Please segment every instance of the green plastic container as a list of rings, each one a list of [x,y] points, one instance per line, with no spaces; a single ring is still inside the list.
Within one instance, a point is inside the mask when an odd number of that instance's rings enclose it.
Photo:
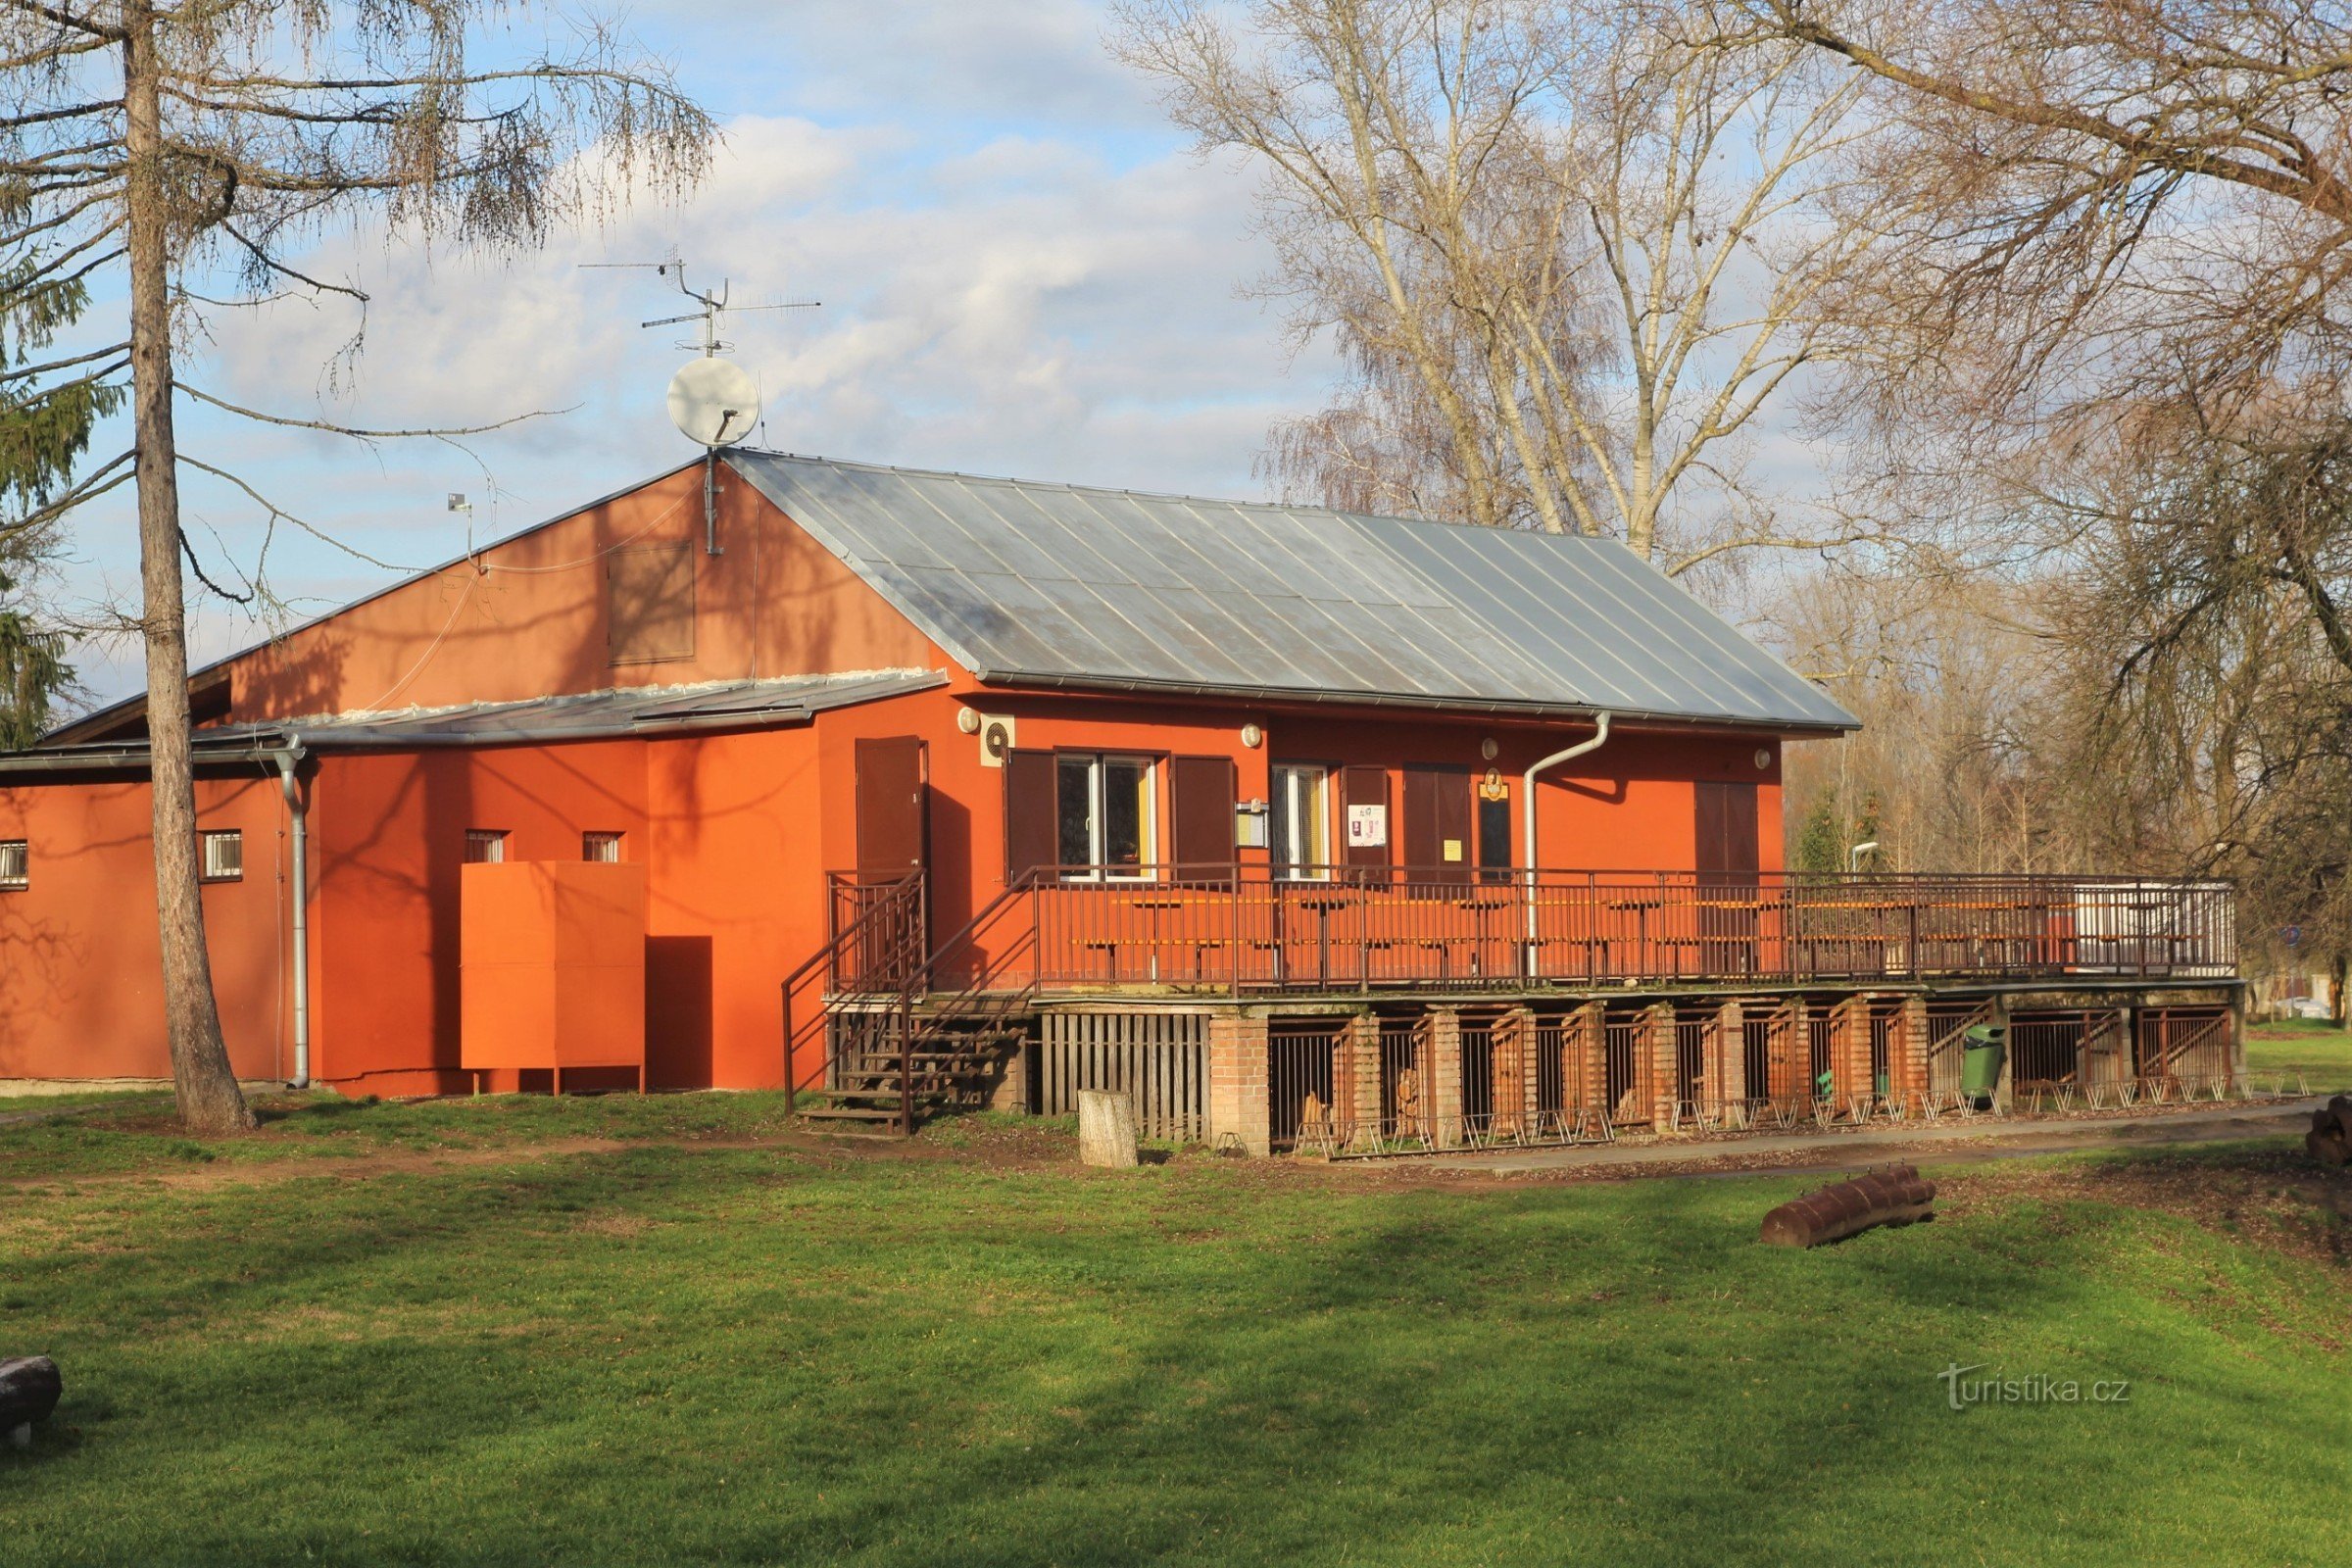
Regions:
[[[2005,1054],[2005,1027],[1978,1023],[1966,1031],[1962,1070],[1962,1093],[1980,1101],[1995,1094]]]

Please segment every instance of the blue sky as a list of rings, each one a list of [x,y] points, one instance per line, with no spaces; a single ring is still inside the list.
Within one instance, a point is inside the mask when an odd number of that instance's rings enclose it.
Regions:
[[[184,378],[253,407],[382,427],[485,422],[535,408],[571,411],[467,443],[473,456],[431,441],[362,446],[322,435],[263,429],[182,407],[182,444],[382,565],[371,565],[281,525],[267,547],[270,582],[302,617],[465,550],[468,538],[508,533],[692,457],[662,412],[686,328],[641,331],[638,322],[684,307],[652,272],[581,270],[581,263],[685,257],[696,282],[730,279],[738,301],[821,298],[821,311],[740,315],[729,333],[766,397],[764,445],[862,460],[1149,488],[1259,495],[1250,467],[1270,419],[1322,402],[1330,366],[1317,354],[1292,360],[1276,313],[1237,293],[1267,262],[1250,227],[1251,178],[1232,164],[1200,164],[1161,119],[1148,88],[1106,56],[1100,8],[1064,0],[1002,6],[938,2],[720,8],[672,0],[631,8],[624,22],[727,126],[727,145],[698,197],[677,210],[639,205],[603,225],[561,233],[545,252],[498,264],[355,235],[311,260],[369,291],[365,347],[348,391],[327,370],[360,319],[340,303],[289,303],[221,317]],[[91,609],[135,604],[135,540],[126,489],[80,516],[62,577],[69,597]],[[200,554],[249,568],[265,543],[257,509],[221,486],[191,479],[184,509]],[[208,601],[196,607],[193,654],[201,662],[267,634],[251,613]],[[86,646],[79,664],[100,701],[137,688],[136,650],[120,641]],[[473,499],[471,518],[445,510],[452,490]]]

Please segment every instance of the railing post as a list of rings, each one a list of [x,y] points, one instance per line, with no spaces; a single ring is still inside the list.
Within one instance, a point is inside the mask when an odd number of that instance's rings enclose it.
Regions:
[[[902,1033],[901,1046],[901,1068],[902,1090],[901,1128],[903,1135],[912,1137],[914,1130],[912,1080],[913,1005],[911,992],[902,992],[900,1017]]]
[[[797,1121],[797,1077],[795,1069],[795,1048],[791,991],[791,984],[788,979],[781,987],[781,1006],[784,1036],[784,1084],[787,1100],[787,1123]]]

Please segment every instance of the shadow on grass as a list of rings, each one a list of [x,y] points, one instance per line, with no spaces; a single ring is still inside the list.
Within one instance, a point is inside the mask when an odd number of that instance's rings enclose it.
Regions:
[[[484,1171],[153,1198],[86,1210],[97,1250],[26,1256],[6,1289],[8,1316],[45,1329],[89,1371],[67,1391],[88,1468],[60,1467],[22,1517],[88,1556],[453,1560],[1250,1561],[1606,1561],[1931,1560],[1973,1480],[2003,1490],[2003,1512],[1968,1515],[1972,1548],[1995,1560],[2053,1560],[2146,1540],[2080,1503],[2122,1471],[2202,1474],[2208,1486],[2154,1489],[2134,1524],[2203,1520],[2242,1480],[2286,1541],[2310,1526],[2315,1498],[2255,1485],[2325,1402],[2231,1349],[2229,1366],[2165,1298],[2214,1262],[2134,1248],[2142,1214],[2029,1201],[1962,1225],[1870,1231],[1834,1250],[1788,1252],[1754,1241],[1760,1215],[1818,1178],[1496,1191],[1304,1188],[1205,1161],[1110,1184],[930,1160],[823,1167],[768,1152],[650,1148]],[[1936,1373],[1985,1359],[2030,1371],[2087,1364],[2179,1391],[2180,1402],[2133,1425],[2088,1411],[1951,1412]],[[364,1483],[321,1500],[301,1483],[324,1452]],[[2231,1539],[2258,1557],[2267,1525]]]

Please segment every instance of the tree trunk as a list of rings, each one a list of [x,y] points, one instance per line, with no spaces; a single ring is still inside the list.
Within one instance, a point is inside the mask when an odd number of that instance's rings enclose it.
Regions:
[[[129,0],[124,4],[126,212],[136,473],[159,936],[169,1044],[181,1120],[194,1133],[224,1134],[250,1130],[256,1123],[237,1084],[223,1042],[210,969],[200,898],[175,454],[168,264],[168,194],[163,180],[155,15],[150,0]]]

